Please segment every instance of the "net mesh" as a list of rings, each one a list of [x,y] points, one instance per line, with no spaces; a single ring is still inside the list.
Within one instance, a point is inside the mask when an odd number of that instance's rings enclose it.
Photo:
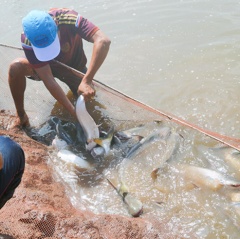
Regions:
[[[191,226],[191,221],[187,216],[191,217],[190,212],[178,209],[177,198],[173,201],[177,205],[170,205],[170,215],[164,214],[164,208],[160,206],[159,214],[154,216],[146,214],[143,218],[134,218],[117,215],[95,214],[87,210],[78,210],[72,206],[61,180],[53,176],[54,172],[48,163],[48,147],[29,138],[24,132],[19,130],[13,131],[7,129],[10,121],[14,117],[11,113],[15,111],[7,80],[8,67],[12,60],[23,55],[22,50],[0,45],[1,60],[0,69],[1,92],[0,103],[0,134],[6,134],[20,143],[26,153],[26,167],[23,178],[13,197],[0,211],[0,238],[27,239],[68,238],[92,239],[99,238],[123,239],[132,238],[138,239],[159,238],[201,238],[202,231],[196,231],[197,225]],[[116,130],[123,128],[130,128],[142,123],[154,121],[163,121],[180,133],[187,136],[185,148],[190,151],[193,144],[203,143],[216,146],[217,142],[189,128],[184,127],[157,113],[144,107],[123,94],[96,81],[95,85],[97,92],[95,99],[87,103],[87,108],[98,125],[107,129],[109,124],[114,124]],[[34,82],[29,79],[25,97],[25,109],[30,117],[32,126],[38,126],[47,120],[50,115],[56,114],[67,119],[67,112],[57,104],[41,82]],[[233,228],[232,236],[237,235],[235,226],[224,216],[219,216],[216,212],[216,216],[223,218],[224,223],[215,222],[213,217],[210,226],[216,226],[214,235],[208,238],[214,238],[219,235],[219,238],[228,238],[222,226],[225,222],[230,232]],[[67,94],[68,89],[63,83],[59,82]],[[185,218],[181,224],[181,212]],[[72,100],[71,95],[67,95]],[[191,200],[189,204],[194,204]],[[183,227],[187,225],[187,230]],[[181,196],[180,192],[177,196]]]
[[[9,123],[13,117],[15,109],[7,81],[9,64],[15,59],[23,56],[23,51],[17,48],[1,45],[0,48],[1,59],[0,70],[1,91],[0,104],[0,134],[6,134],[21,144],[26,154],[26,167],[22,181],[20,185],[16,190],[13,198],[7,202],[0,212],[0,238],[4,239],[11,238],[13,239],[70,238],[159,238],[159,232],[160,227],[148,229],[149,225],[140,221],[132,221],[131,218],[106,215],[94,215],[90,212],[79,212],[72,207],[65,192],[64,188],[59,180],[52,177],[52,170],[47,163],[47,150],[45,146],[34,141],[27,137],[22,131],[18,132],[14,132],[7,130]],[[156,115],[152,113],[146,112],[140,107],[130,104],[119,94],[112,89],[108,89],[96,83],[97,94],[96,99],[87,105],[96,122],[103,125],[108,125],[108,120],[120,127],[123,124],[135,124],[139,122],[156,119]],[[37,126],[46,121],[51,114],[59,114],[59,110],[63,119],[67,113],[56,102],[46,90],[42,83],[28,80],[25,95],[25,108],[28,113],[32,126]],[[67,94],[68,88],[60,82],[59,83]]]

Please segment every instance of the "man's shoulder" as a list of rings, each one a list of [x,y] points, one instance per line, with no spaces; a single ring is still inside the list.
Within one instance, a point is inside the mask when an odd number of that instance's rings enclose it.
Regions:
[[[49,10],[49,13],[53,18],[57,25],[67,25],[76,26],[77,21],[79,17],[79,15],[75,10],[67,8],[53,8]]]

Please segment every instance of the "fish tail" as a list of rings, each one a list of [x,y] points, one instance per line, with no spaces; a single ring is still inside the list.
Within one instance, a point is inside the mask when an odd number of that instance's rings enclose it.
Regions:
[[[154,169],[151,173],[151,178],[154,180],[156,180],[158,176],[158,174],[159,168]]]
[[[238,184],[232,184],[229,186],[235,187],[233,188],[240,187],[240,183]]]

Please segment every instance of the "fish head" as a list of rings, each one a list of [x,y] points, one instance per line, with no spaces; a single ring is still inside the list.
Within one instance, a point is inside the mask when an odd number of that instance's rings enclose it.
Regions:
[[[91,156],[92,154],[93,158],[96,158],[104,156],[105,152],[105,149],[102,147],[94,147],[91,151]]]
[[[67,142],[61,139],[59,139],[56,135],[54,139],[52,142],[52,146],[58,150],[61,150],[67,148],[68,146]]]
[[[129,193],[125,196],[124,201],[126,203],[128,211],[133,217],[139,217],[143,212],[143,205],[141,201],[132,195],[132,194]]]
[[[105,154],[108,154],[110,150],[111,145],[114,133],[114,127],[111,127],[109,131],[107,132],[105,137],[102,137],[93,139],[93,143],[94,142],[98,145],[102,147],[105,151]]]

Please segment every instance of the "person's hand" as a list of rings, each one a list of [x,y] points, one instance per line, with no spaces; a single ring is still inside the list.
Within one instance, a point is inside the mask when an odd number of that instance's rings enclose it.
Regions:
[[[4,165],[2,154],[0,152],[0,171],[3,167],[3,163]]]
[[[82,80],[82,81],[78,88],[78,94],[82,94],[85,100],[86,101],[92,99],[95,95],[96,92],[92,83],[92,82],[90,83],[86,81]]]

